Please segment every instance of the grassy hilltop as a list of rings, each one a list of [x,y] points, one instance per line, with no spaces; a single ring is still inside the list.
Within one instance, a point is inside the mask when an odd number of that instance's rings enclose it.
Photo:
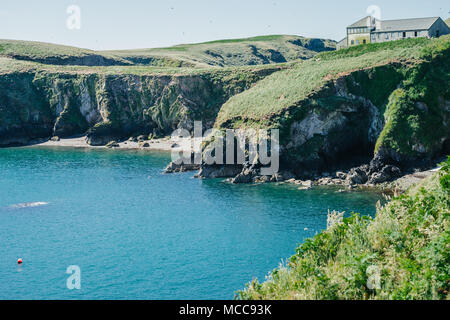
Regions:
[[[145,65],[161,67],[205,67],[216,66],[220,67],[233,66],[256,65],[287,62],[299,59],[309,59],[319,52],[335,50],[335,42],[330,40],[312,39],[297,36],[279,35],[272,35],[241,39],[222,40],[196,44],[181,45],[165,48],[110,51],[96,51],[46,43],[25,41],[5,40],[0,40],[0,57],[7,57],[22,60],[38,62],[45,64],[62,65],[108,66],[115,65],[129,66],[134,65]]]
[[[274,63],[281,63],[301,59],[309,59],[319,52],[334,50],[336,45],[334,41],[319,39],[311,39],[297,36],[281,35],[271,35],[240,39],[220,40],[196,44],[180,45],[168,48],[135,50],[115,51],[106,52],[109,54],[113,54],[128,60],[137,62],[144,61],[152,57],[165,57],[174,61],[179,61],[181,65],[206,66],[232,66],[255,65]]]
[[[282,133],[282,144],[288,147],[288,155],[300,163],[304,161],[318,160],[319,154],[328,153],[322,149],[324,145],[338,145],[349,137],[367,135],[367,127],[375,127],[364,141],[355,141],[356,144],[373,145],[371,153],[383,155],[397,161],[416,159],[427,154],[431,156],[442,149],[442,145],[449,137],[449,130],[446,120],[449,115],[447,104],[450,99],[449,85],[450,81],[450,36],[445,36],[438,39],[412,39],[385,43],[364,45],[334,52],[322,53],[307,61],[293,64],[288,68],[275,73],[259,82],[250,89],[233,97],[222,106],[216,121],[216,126],[223,128],[238,128],[253,127],[280,128]],[[367,113],[368,122],[345,110],[346,105]],[[342,134],[344,128],[356,128],[340,141],[327,139],[333,134]],[[293,128],[313,122],[307,120],[314,120],[318,127],[307,132]],[[338,125],[339,121],[348,122],[345,127]],[[309,140],[305,142],[301,135],[307,135]],[[325,128],[331,128],[328,135],[324,133]]]

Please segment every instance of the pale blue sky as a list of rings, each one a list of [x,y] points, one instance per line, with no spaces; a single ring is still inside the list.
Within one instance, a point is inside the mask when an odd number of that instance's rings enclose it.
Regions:
[[[440,16],[445,19],[449,17],[450,6],[448,0],[368,0],[349,0],[343,1],[321,0],[177,0],[128,0],[124,1],[108,0],[16,0],[12,1],[0,0],[0,39],[15,39],[41,41],[102,50],[111,49],[144,48],[168,46],[183,43],[190,43],[214,40],[272,34],[290,34],[339,40],[345,36],[345,27],[366,15],[366,8],[371,5],[378,5],[381,9],[382,19]],[[66,27],[67,7],[72,4],[81,7],[81,30],[70,30]]]

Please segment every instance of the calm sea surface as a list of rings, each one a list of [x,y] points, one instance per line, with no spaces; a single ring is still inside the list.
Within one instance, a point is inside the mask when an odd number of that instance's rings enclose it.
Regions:
[[[262,279],[283,260],[294,254],[297,245],[325,228],[328,209],[374,215],[378,195],[369,193],[339,193],[334,189],[320,188],[303,192],[292,186],[258,185],[232,185],[219,180],[193,180],[194,173],[163,175],[162,170],[170,160],[170,154],[126,151],[59,149],[43,148],[0,149],[0,299],[232,299],[236,290],[241,289],[254,277]],[[81,268],[81,290],[67,290],[67,268],[73,264]],[[17,258],[23,258],[25,264],[17,266]]]

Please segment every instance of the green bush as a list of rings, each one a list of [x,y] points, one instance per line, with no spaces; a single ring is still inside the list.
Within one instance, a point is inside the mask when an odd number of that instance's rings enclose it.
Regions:
[[[307,241],[297,249],[297,253],[284,265],[273,271],[264,283],[254,280],[247,285],[246,289],[238,292],[235,298],[240,299],[355,299],[429,300],[449,299],[450,260],[449,199],[450,157],[439,173],[425,180],[406,194],[394,199],[384,207],[378,204],[377,216],[373,219],[356,214]],[[374,288],[369,285],[371,267],[379,271],[380,286]]]

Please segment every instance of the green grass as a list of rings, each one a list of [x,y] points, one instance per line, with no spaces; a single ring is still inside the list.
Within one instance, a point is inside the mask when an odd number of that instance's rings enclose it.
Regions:
[[[108,54],[101,54],[92,50],[84,49],[68,46],[39,42],[12,40],[0,40],[0,57],[7,57],[30,61],[43,62],[52,62],[56,64],[72,64],[77,59],[101,57],[106,60],[108,60],[110,64],[120,64],[131,65],[130,62],[116,56]]]
[[[450,157],[442,170],[411,189],[404,195],[395,198],[384,207],[378,205],[377,214],[374,219],[357,215],[339,221],[327,230],[308,240],[297,249],[297,253],[286,264],[273,271],[263,284],[255,280],[248,284],[246,289],[237,293],[237,299],[342,299],[351,300],[356,299],[429,300],[450,299],[450,231],[449,227],[450,199]],[[372,270],[376,270],[380,277],[380,287],[368,285],[374,274]]]
[[[264,64],[286,62],[301,59],[308,59],[314,56],[320,51],[335,50],[335,42],[330,40],[312,39],[297,36],[281,35],[269,35],[249,38],[220,40],[194,44],[187,44],[166,48],[144,49],[116,51],[108,51],[104,53],[116,55],[128,60],[132,60],[138,58],[164,57],[174,61],[178,61],[183,65],[187,65],[200,67],[215,66],[223,67],[228,66],[238,66]]]
[[[446,36],[439,39],[412,39],[379,44],[364,45],[334,52],[322,53],[315,58],[295,65],[290,69],[275,73],[261,81],[252,88],[230,99],[223,107],[217,119],[217,126],[230,125],[242,126],[246,123],[252,125],[269,126],[268,119],[276,117],[290,107],[301,106],[302,102],[314,93],[319,91],[332,79],[354,71],[385,64],[395,61],[414,61],[429,57],[435,51],[448,50],[450,36]]]
[[[268,35],[264,36],[259,36],[246,38],[234,39],[230,39],[218,40],[200,43],[201,44],[214,44],[218,43],[222,44],[229,43],[235,43],[250,42],[254,42],[265,41],[263,42],[270,41],[275,41],[282,40],[284,36],[285,35]]]

